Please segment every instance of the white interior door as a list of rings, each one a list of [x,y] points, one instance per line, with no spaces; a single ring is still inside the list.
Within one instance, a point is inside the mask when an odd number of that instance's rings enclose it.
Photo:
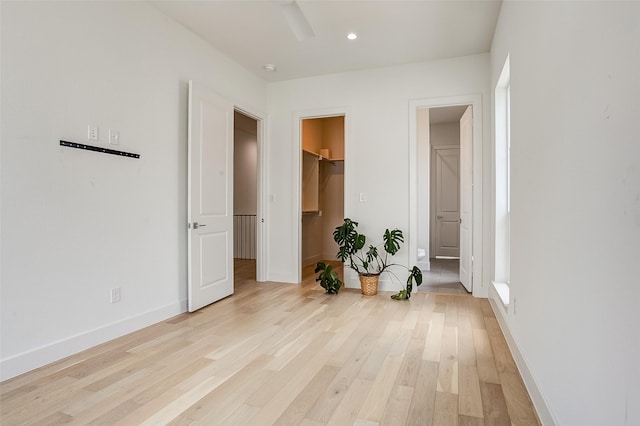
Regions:
[[[472,107],[469,105],[460,120],[460,256],[459,269],[460,281],[468,292],[472,292],[472,181],[472,148],[473,144],[472,115]]]
[[[233,110],[233,105],[202,85],[189,81],[188,145],[188,310],[192,312],[227,296],[233,294]]]
[[[459,237],[460,199],[460,183],[459,174],[460,152],[459,148],[435,148],[435,186],[436,194],[435,201],[436,217],[435,240],[435,255],[446,257],[460,257]]]

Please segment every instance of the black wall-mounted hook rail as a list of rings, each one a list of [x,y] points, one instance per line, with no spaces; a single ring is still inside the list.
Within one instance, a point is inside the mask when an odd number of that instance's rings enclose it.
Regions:
[[[122,151],[105,148],[95,146],[60,140],[60,145],[63,146],[74,148],[87,150],[99,152],[114,155],[127,157],[139,159],[140,155],[138,154]]]

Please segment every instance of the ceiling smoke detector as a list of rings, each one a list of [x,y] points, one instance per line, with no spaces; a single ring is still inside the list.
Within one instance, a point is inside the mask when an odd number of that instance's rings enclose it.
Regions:
[[[276,70],[276,66],[273,64],[268,63],[268,64],[263,65],[263,69],[268,72],[274,72]]]

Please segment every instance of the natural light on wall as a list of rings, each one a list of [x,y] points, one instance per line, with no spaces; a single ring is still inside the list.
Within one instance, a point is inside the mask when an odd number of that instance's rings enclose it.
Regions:
[[[495,274],[493,284],[505,307],[509,305],[510,261],[510,218],[511,202],[510,191],[511,187],[510,176],[511,171],[510,156],[511,145],[510,138],[510,73],[509,58],[508,55],[495,89],[495,185]]]

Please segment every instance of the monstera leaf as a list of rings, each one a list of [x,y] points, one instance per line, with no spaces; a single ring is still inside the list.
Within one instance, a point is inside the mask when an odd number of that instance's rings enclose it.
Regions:
[[[342,285],[342,281],[340,280],[338,275],[336,271],[334,271],[332,265],[328,265],[322,262],[318,262],[315,269],[315,273],[321,272],[315,280],[320,282],[321,287],[325,289],[327,293],[332,294],[338,294],[339,290]]]
[[[400,248],[400,244],[404,242],[402,231],[398,229],[391,230],[387,229],[384,234],[384,248],[387,253],[394,255],[398,252]]]

